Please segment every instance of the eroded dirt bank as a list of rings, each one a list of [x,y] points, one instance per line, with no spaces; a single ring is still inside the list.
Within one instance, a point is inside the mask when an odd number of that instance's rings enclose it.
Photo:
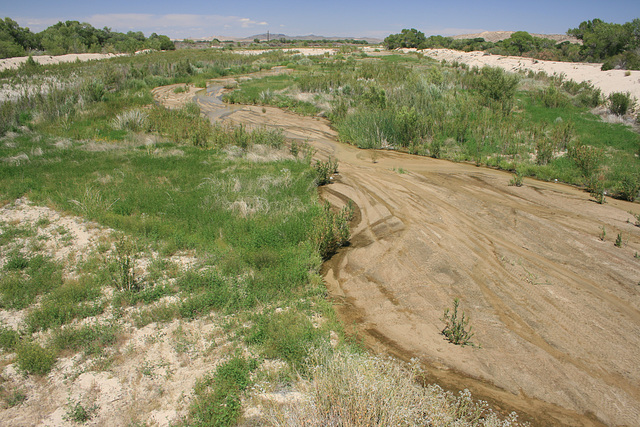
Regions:
[[[357,220],[352,232],[352,243],[326,264],[324,277],[347,324],[353,323],[371,347],[403,357],[418,357],[425,363],[432,379],[447,387],[469,388],[475,395],[508,410],[517,410],[536,425],[635,425],[640,417],[640,259],[633,257],[640,249],[640,231],[629,212],[640,213],[640,205],[611,200],[605,206],[594,203],[585,192],[565,185],[525,180],[525,187],[508,187],[509,173],[392,152],[380,152],[375,164],[370,153],[336,142],[336,135],[323,119],[296,116],[274,108],[244,107],[226,112],[225,119],[251,126],[280,127],[288,137],[308,141],[318,149],[318,157],[331,155],[339,160],[340,177],[322,193],[337,206],[350,199],[357,205]],[[441,334],[443,310],[458,296],[476,334],[473,340],[482,348],[460,347],[448,343]],[[623,248],[613,246],[618,232],[623,236]],[[603,225],[607,231],[604,242],[599,238]],[[204,110],[226,107],[201,104]]]

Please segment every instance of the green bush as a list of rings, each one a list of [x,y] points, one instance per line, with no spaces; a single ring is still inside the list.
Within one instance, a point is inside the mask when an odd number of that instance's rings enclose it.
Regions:
[[[17,364],[20,369],[28,374],[41,375],[47,374],[53,367],[56,361],[56,354],[52,350],[42,347],[35,343],[25,343],[18,346],[17,351]]]
[[[568,156],[574,163],[582,173],[584,177],[590,178],[599,168],[603,158],[603,154],[601,150],[597,148],[576,142],[568,146]]]
[[[320,186],[330,183],[332,175],[337,174],[338,166],[338,162],[330,157],[327,161],[322,161],[318,160],[314,166],[317,176],[317,185]]]
[[[459,299],[455,297],[453,305],[453,312],[448,308],[445,309],[443,316],[441,320],[445,323],[445,326],[441,332],[451,343],[458,345],[464,346],[466,345],[475,346],[471,341],[474,335],[472,331],[472,327],[468,326],[469,319],[463,311],[460,317],[458,317],[458,313]]]
[[[503,69],[495,67],[484,67],[476,78],[475,85],[484,98],[487,103],[491,104],[496,101],[502,105],[503,111],[508,112],[511,108],[519,82],[519,77],[514,74],[507,73]]]
[[[610,112],[616,115],[621,116],[626,114],[629,110],[633,108],[633,102],[631,98],[631,94],[629,93],[614,92],[609,95],[610,107]]]
[[[326,259],[336,252],[338,248],[346,244],[350,237],[349,222],[353,214],[353,207],[350,205],[342,209],[338,213],[333,212],[329,203],[326,201],[322,207],[322,213],[317,216],[311,232],[311,240],[314,246],[322,258]]]

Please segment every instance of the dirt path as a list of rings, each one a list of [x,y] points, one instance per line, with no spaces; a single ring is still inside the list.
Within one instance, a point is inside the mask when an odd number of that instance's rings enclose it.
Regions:
[[[337,205],[353,200],[358,208],[350,245],[325,264],[324,277],[346,325],[353,325],[372,348],[406,358],[417,357],[426,365],[431,379],[448,388],[468,388],[477,396],[505,410],[516,410],[536,425],[635,425],[640,415],[640,260],[633,255],[640,250],[640,231],[629,212],[640,213],[640,205],[613,200],[602,206],[592,201],[586,193],[568,186],[525,179],[525,187],[508,187],[509,173],[392,152],[380,152],[375,164],[369,152],[336,142],[336,134],[324,119],[301,117],[275,108],[245,107],[228,111],[225,119],[251,126],[281,127],[288,137],[308,141],[318,149],[318,157],[334,156],[339,160],[340,178],[322,190],[325,197]],[[462,309],[470,316],[480,349],[449,344],[440,333],[443,311],[458,296]],[[203,110],[223,109],[228,107],[202,103]],[[613,246],[618,232],[623,236],[623,248]],[[605,226],[605,242],[598,237]]]

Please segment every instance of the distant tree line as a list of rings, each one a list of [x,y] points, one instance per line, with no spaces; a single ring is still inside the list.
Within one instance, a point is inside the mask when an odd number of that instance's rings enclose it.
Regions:
[[[58,22],[39,33],[33,33],[27,28],[22,28],[13,20],[7,17],[4,20],[0,19],[0,58],[24,56],[33,52],[45,52],[52,55],[58,55],[72,53],[93,53],[114,52],[131,53],[143,49],[170,50],[175,49],[174,43],[167,36],[154,33],[147,38],[141,31],[122,33],[113,31],[109,28],[98,29],[87,23],[82,23],[75,21]]]
[[[573,36],[582,41],[582,45],[567,41],[560,43],[550,39],[535,37],[524,31],[515,32],[507,39],[495,43],[486,41],[482,38],[464,39],[455,39],[451,37],[435,36],[426,37],[423,33],[415,29],[404,29],[398,34],[389,35],[383,42],[388,49],[403,48],[446,48],[464,51],[486,51],[494,54],[520,56],[549,60],[581,62],[603,62],[603,70],[615,68],[624,69],[640,69],[640,17],[624,24],[607,23],[599,19],[583,22],[576,28],[567,30],[567,34]]]

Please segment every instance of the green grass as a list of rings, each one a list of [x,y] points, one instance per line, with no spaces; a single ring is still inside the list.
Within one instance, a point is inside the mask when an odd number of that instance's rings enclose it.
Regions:
[[[456,64],[442,65],[431,60],[409,55],[392,55],[376,59],[353,60],[325,59],[313,63],[306,72],[276,79],[266,78],[241,84],[239,90],[230,94],[230,98],[238,97],[238,102],[281,105],[290,88],[317,94],[320,99],[332,99],[333,107],[329,116],[342,141],[364,148],[379,148],[389,146],[411,153],[511,170],[520,169],[523,174],[546,180],[558,180],[590,189],[597,178],[608,192],[615,197],[633,200],[640,184],[640,160],[637,155],[640,149],[640,136],[628,126],[606,123],[588,110],[598,98],[603,101],[599,91],[590,86],[543,75],[520,74],[510,78],[500,69],[480,70]],[[561,154],[569,144],[585,145],[599,150],[602,154],[594,169],[585,170],[577,160]],[[511,81],[520,80],[519,91],[506,93],[504,79]]]
[[[248,360],[236,356],[217,367],[214,374],[199,381],[195,388],[195,398],[190,408],[186,424],[190,426],[230,426],[236,424],[241,414],[240,394],[250,385],[250,373],[257,368],[256,360]]]

